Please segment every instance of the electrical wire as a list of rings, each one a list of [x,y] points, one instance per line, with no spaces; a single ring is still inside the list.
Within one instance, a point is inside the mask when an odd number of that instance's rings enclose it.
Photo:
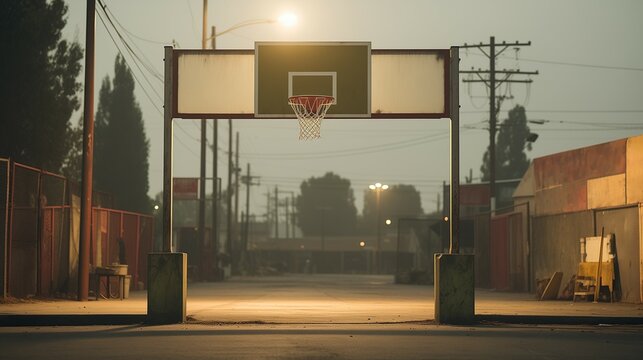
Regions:
[[[115,46],[118,52],[123,58],[130,72],[141,90],[145,95],[153,106],[153,107],[159,114],[159,115],[163,116],[163,113],[146,89],[143,84],[139,79],[136,74],[132,69],[127,58],[124,54],[106,23],[100,11],[98,11],[99,6],[97,9],[97,13],[101,22]],[[178,137],[175,139],[187,150],[194,155],[198,156],[193,150]],[[188,136],[191,137],[180,125],[177,125],[178,128]],[[100,0],[99,3],[103,3]]]
[[[610,70],[637,71],[643,71],[643,68],[633,67],[605,65],[578,63],[557,61],[536,59],[520,58],[521,61],[536,63],[550,64],[555,65],[568,66],[590,68]],[[465,52],[465,55],[486,56],[482,54]],[[497,57],[508,59],[512,59],[512,57],[505,55],[501,55]]]
[[[302,160],[339,157],[351,156],[369,154],[400,149],[424,144],[430,142],[443,139],[448,137],[448,130],[441,133],[417,138],[401,142],[391,143],[380,145],[375,145],[359,148],[323,152],[309,153],[273,153],[269,154],[263,153],[241,153],[239,157],[257,159],[270,159],[293,160]]]

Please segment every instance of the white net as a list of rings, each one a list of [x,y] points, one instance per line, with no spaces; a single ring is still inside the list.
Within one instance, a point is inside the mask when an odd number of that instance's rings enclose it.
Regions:
[[[299,140],[311,140],[320,138],[321,122],[329,108],[334,102],[334,98],[330,96],[294,96],[289,98],[289,102],[299,121],[300,133]]]

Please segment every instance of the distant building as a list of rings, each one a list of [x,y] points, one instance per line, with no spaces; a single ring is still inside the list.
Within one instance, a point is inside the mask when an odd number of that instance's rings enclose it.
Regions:
[[[599,235],[604,227],[605,234],[614,234],[617,265],[618,296],[622,301],[638,303],[643,300],[643,264],[642,260],[643,240],[643,135],[567,151],[534,159],[514,193],[514,202],[519,203],[528,203],[531,217],[531,237],[529,247],[531,281],[549,277],[556,271],[563,271],[563,285],[576,273],[581,260],[580,249],[580,238]]]

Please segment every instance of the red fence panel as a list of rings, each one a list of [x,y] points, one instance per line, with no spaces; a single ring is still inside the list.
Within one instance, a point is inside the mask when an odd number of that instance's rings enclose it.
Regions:
[[[508,220],[506,216],[499,217],[493,218],[492,217],[491,224],[490,255],[490,273],[491,287],[497,290],[505,290],[509,289],[510,282],[509,279],[509,267],[508,224]]]

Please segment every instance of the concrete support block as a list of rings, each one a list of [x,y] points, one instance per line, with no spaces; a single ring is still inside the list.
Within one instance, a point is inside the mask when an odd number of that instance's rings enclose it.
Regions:
[[[148,270],[147,315],[149,323],[160,324],[173,324],[185,322],[186,318],[187,282],[187,253],[150,253],[148,256]]]
[[[475,322],[475,299],[474,288],[475,284],[474,271],[474,255],[448,254],[434,254],[434,261],[435,320],[438,324],[470,324]]]

